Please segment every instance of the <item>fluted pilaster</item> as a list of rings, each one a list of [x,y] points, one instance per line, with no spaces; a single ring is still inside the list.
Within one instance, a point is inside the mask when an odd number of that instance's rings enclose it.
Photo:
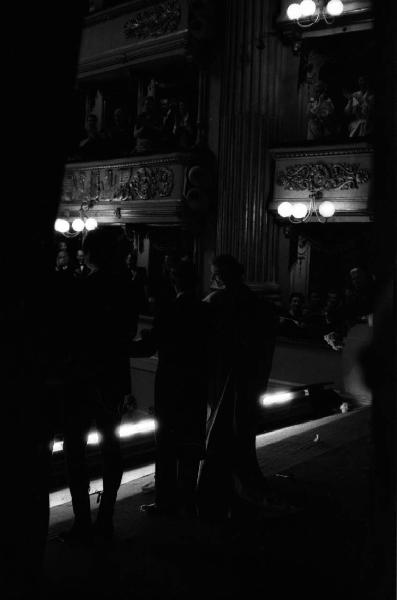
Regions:
[[[278,2],[258,0],[230,0],[226,5],[226,30],[221,105],[220,132],[217,244],[217,253],[232,253],[244,264],[248,281],[264,281],[267,277],[267,216],[266,209],[270,182],[267,149],[277,140],[281,123],[280,112],[278,108],[280,93],[280,72],[292,53],[280,43],[273,29],[273,22]]]

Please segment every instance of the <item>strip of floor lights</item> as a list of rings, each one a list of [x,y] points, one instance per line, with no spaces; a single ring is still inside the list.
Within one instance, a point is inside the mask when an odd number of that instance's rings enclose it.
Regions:
[[[143,434],[152,432],[155,430],[156,424],[154,419],[145,419],[138,422],[132,423],[125,423],[121,425],[118,429],[118,436],[121,438],[128,438],[139,434]],[[89,433],[87,441],[88,445],[96,445],[99,443],[100,439],[98,432],[94,431]],[[53,453],[59,452],[63,450],[63,441],[56,441],[53,445]]]
[[[260,397],[260,403],[263,407],[268,408],[273,406],[286,404],[304,393],[304,396],[308,396],[309,392],[306,388],[305,390],[293,391],[287,391],[289,390],[274,392],[276,393],[269,393],[265,394]]]

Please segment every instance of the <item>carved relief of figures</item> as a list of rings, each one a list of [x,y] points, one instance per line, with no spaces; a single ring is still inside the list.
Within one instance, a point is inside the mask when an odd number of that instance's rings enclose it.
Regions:
[[[277,185],[283,186],[285,190],[308,191],[339,189],[342,190],[357,189],[360,184],[364,184],[368,182],[370,178],[370,170],[361,167],[359,163],[352,164],[346,163],[334,163],[330,164],[322,163],[307,163],[287,166],[284,171],[279,171],[276,176],[276,181]]]
[[[167,167],[161,167],[157,169],[157,189],[160,197],[168,197],[173,189],[174,183],[174,174],[172,170]]]
[[[174,189],[175,178],[173,169],[164,165],[157,167],[142,166],[134,171],[133,166],[116,167],[97,169],[76,170],[65,174],[64,185],[62,195],[63,200],[69,202],[86,200],[115,201],[130,201],[135,199],[142,200],[152,199],[157,195],[161,198],[169,197]]]
[[[132,168],[126,169],[116,169],[116,174],[115,172],[114,178],[117,182],[114,188],[113,195],[113,200],[123,201],[132,200],[133,196],[133,187],[131,178],[132,176]]]
[[[155,172],[149,167],[140,167],[135,173],[132,178],[132,184],[135,192],[138,198],[143,200],[147,200],[155,197],[157,185],[156,176]]]
[[[125,37],[129,39],[136,39],[141,40],[146,38],[155,37],[173,32],[177,29],[181,18],[181,8],[179,0],[168,0],[140,12],[126,22],[124,26]]]

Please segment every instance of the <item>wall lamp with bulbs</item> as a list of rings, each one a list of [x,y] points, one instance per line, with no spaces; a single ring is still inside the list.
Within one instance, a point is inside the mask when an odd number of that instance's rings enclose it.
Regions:
[[[67,219],[57,218],[54,224],[54,228],[56,232],[60,233],[67,237],[74,237],[82,233],[94,230],[99,226],[96,219],[92,217],[77,217],[70,223]]]
[[[304,28],[311,27],[317,23],[322,19],[328,25],[332,24],[335,18],[343,13],[344,7],[342,0],[303,0],[299,3],[290,3],[286,11],[289,20],[294,21],[301,27]]]
[[[310,202],[292,202],[285,201],[280,203],[277,208],[278,215],[283,218],[288,218],[291,223],[301,223],[306,222],[315,216],[320,223],[324,223],[335,214],[336,209],[334,203],[326,200],[324,201],[321,200],[322,196],[321,192],[317,192],[310,195]]]

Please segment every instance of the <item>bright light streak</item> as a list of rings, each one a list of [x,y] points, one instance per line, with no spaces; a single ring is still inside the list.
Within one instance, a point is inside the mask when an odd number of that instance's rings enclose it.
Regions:
[[[59,442],[54,442],[52,452],[54,453],[59,452],[63,450],[63,441],[57,441]]]
[[[128,438],[140,434],[152,432],[156,430],[156,424],[154,419],[144,419],[135,423],[127,423],[123,424],[118,428],[117,433],[120,438]],[[87,444],[92,445],[96,445],[101,441],[98,432],[94,431],[88,434]],[[58,441],[53,443],[53,448],[52,452],[55,453],[63,451],[63,441]]]
[[[124,438],[133,436],[137,434],[151,432],[155,430],[155,421],[152,419],[147,419],[134,423],[127,423],[120,426],[118,430],[118,434],[120,438]]]
[[[96,445],[99,443],[100,439],[100,438],[99,434],[95,431],[93,432],[91,432],[88,436],[87,443],[90,445]]]
[[[261,405],[267,408],[271,406],[280,405],[288,403],[294,399],[295,393],[291,391],[285,391],[279,392],[269,394],[265,394],[260,397],[260,401]]]

